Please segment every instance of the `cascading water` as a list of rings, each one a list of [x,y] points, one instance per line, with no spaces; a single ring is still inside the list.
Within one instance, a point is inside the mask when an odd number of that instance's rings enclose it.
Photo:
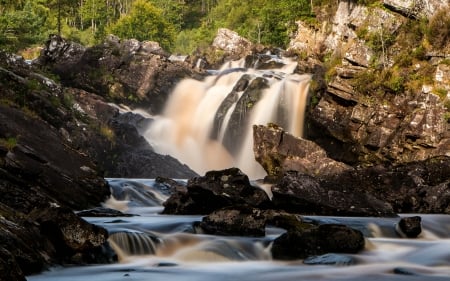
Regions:
[[[365,238],[365,249],[358,254],[333,253],[317,256],[311,256],[303,260],[284,261],[274,260],[271,254],[271,242],[284,233],[283,229],[267,225],[265,237],[220,236],[203,234],[195,222],[201,221],[203,216],[197,215],[176,216],[159,214],[163,208],[160,202],[169,196],[165,187],[154,180],[138,179],[108,179],[113,191],[114,199],[125,204],[128,208],[128,213],[139,215],[116,217],[84,217],[87,221],[106,228],[110,234],[109,243],[118,257],[119,263],[101,265],[57,267],[37,275],[26,277],[30,281],[103,281],[144,280],[161,281],[169,280],[180,281],[225,281],[236,280],[247,281],[300,280],[311,281],[318,280],[335,281],[384,280],[409,281],[413,280],[448,281],[450,274],[450,216],[442,214],[421,214],[422,224],[422,232],[418,238],[410,239],[399,236],[394,227],[401,217],[337,217],[303,216],[303,220],[316,224],[344,224],[361,231]]]
[[[171,95],[161,116],[157,116],[144,135],[158,153],[171,155],[189,166],[198,173],[202,174],[210,170],[225,169],[233,166],[239,168],[251,178],[256,179],[264,176],[264,171],[254,159],[253,150],[253,138],[252,125],[259,124],[275,123],[296,136],[302,136],[305,109],[311,75],[301,75],[293,73],[296,67],[296,62],[275,58],[271,59],[284,66],[276,69],[266,70],[248,69],[243,67],[245,61],[239,61],[227,63],[218,71],[209,76],[203,81],[187,79],[180,82]]]

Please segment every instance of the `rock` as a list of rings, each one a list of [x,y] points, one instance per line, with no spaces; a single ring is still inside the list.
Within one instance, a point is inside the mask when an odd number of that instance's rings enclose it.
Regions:
[[[421,217],[419,216],[415,216],[411,217],[405,217],[400,219],[400,220],[396,226],[396,231],[401,237],[410,238],[415,238],[419,236],[422,230],[421,223]]]
[[[78,210],[97,206],[110,195],[109,187],[97,165],[85,152],[77,146],[76,133],[87,131],[79,127],[82,123],[77,120],[78,112],[69,101],[67,94],[60,85],[47,78],[32,65],[26,65],[18,59],[14,61],[0,51],[0,85],[3,101],[0,106],[0,194],[0,267],[7,265],[8,269],[0,272],[15,275],[11,280],[23,280],[23,276],[40,272],[51,265],[69,263],[73,264],[110,262],[109,258],[103,255],[103,246],[107,237],[106,230],[89,224],[74,214],[72,210]]]
[[[441,99],[432,93],[423,93],[416,95],[405,95],[387,96],[383,102],[367,102],[357,93],[352,90],[343,90],[348,81],[337,88],[334,81],[328,88],[328,92],[320,100],[307,116],[309,126],[307,127],[306,136],[311,140],[319,144],[331,158],[353,165],[375,164],[388,162],[401,163],[424,160],[430,157],[448,154],[450,142],[448,125],[444,117],[446,110]]]
[[[313,176],[324,176],[339,173],[352,168],[344,164],[328,158],[325,151],[313,142],[303,139],[297,138],[286,132],[281,128],[272,124],[268,126],[258,125],[253,126],[255,159],[258,161],[267,173],[269,178],[280,178],[286,172],[292,170],[298,171]]]
[[[83,256],[82,261],[95,262],[95,258],[96,252],[101,252],[101,248],[108,238],[108,234],[105,229],[89,223],[80,218],[70,210],[62,207],[51,207],[44,210],[34,211],[30,214],[30,218],[36,222],[39,226],[40,233],[47,237],[53,246],[57,256],[62,257],[64,262],[73,262],[73,258],[79,259],[78,255]],[[71,259],[64,260],[67,256]]]
[[[162,109],[169,94],[177,82],[186,77],[202,77],[200,73],[195,71],[188,63],[168,60],[170,55],[163,51],[156,42],[140,42],[134,39],[120,41],[117,37],[108,37],[103,44],[80,50],[66,47],[74,44],[54,35],[47,43],[39,60],[41,66],[49,68],[55,73],[61,77],[61,82],[66,86],[78,88],[103,96],[106,100],[129,105],[137,105],[148,108],[154,113],[159,113]],[[68,51],[73,49],[76,54]],[[63,59],[71,56],[70,60]]]
[[[86,48],[80,44],[74,42],[70,42],[65,40],[59,36],[55,35],[51,35],[46,43],[46,48],[43,49],[40,57],[38,58],[36,63],[41,65],[52,64],[57,64],[68,65],[77,61],[80,59],[86,50]]]
[[[0,248],[0,272],[2,272],[2,277],[4,280],[13,281],[26,281],[26,279],[22,271],[18,265],[18,263],[15,257],[8,251],[2,248]]]
[[[326,36],[323,26],[320,30],[314,30],[301,21],[296,21],[297,29],[295,35],[291,36],[292,37],[289,43],[287,50],[289,52],[295,52],[309,56],[312,55],[321,55],[324,51],[324,47]]]
[[[345,190],[354,194],[367,193],[391,205],[395,213],[450,213],[450,180],[448,176],[450,173],[450,157],[444,156],[440,156],[421,161],[398,165],[384,166],[381,165],[349,171],[321,180],[321,186],[327,190]]]
[[[344,56],[344,58],[352,64],[357,66],[368,67],[374,54],[373,53],[371,49],[365,45],[365,42],[361,41],[356,41],[355,44],[352,44],[347,51]]]
[[[244,130],[248,128],[246,125],[250,120],[252,110],[262,97],[263,95],[263,91],[269,87],[269,83],[268,79],[261,77],[252,77],[250,80],[241,97],[237,102],[228,122],[228,125],[224,135],[223,144],[232,155],[236,155],[237,151],[240,147],[239,142],[243,141],[241,136],[245,135]],[[244,76],[242,79],[246,79]]]
[[[416,18],[420,18],[421,16],[430,17],[434,14],[435,11],[446,6],[448,6],[448,2],[444,0],[418,0],[420,1],[414,0],[383,0],[384,6],[407,17]]]
[[[250,184],[248,177],[236,168],[224,169],[226,170],[208,172],[202,177],[195,177],[189,180],[186,187],[179,187],[176,192],[164,203],[163,214],[207,214],[225,207],[240,205],[247,205],[253,207],[263,207],[269,204],[269,199],[266,193],[261,189]]]
[[[394,213],[391,206],[383,201],[377,198],[375,194],[361,190],[355,191],[350,187],[346,186],[346,183],[341,181],[342,189],[335,189],[327,188],[325,184],[318,178],[292,171],[285,174],[281,180],[272,187],[273,198],[272,199],[273,207],[277,209],[281,209],[291,213],[321,215],[369,216],[392,216]]]
[[[177,160],[170,156],[157,154],[140,133],[146,129],[151,120],[141,115],[130,112],[122,113],[115,107],[106,102],[105,98],[85,91],[71,88],[67,90],[73,97],[75,103],[74,106],[80,114],[98,121],[98,131],[90,132],[85,128],[71,137],[70,141],[75,145],[87,151],[90,156],[95,159],[98,164],[105,172],[105,176],[110,177],[133,178],[155,178],[159,176],[177,178],[190,178],[198,175],[189,168],[182,164]]]
[[[303,259],[310,256],[321,255],[328,253],[356,253],[364,249],[365,243],[363,234],[359,231],[343,225],[331,224],[324,224],[301,231],[289,231],[274,240],[272,248],[272,254],[274,259],[285,260]]]
[[[241,206],[233,206],[214,211],[210,214],[204,217],[199,225],[205,233],[216,235],[239,236],[249,236],[256,237],[265,235],[265,230],[266,220],[262,210]]]
[[[216,36],[213,41],[212,46],[227,53],[231,55],[238,55],[242,57],[242,54],[246,54],[251,50],[252,44],[250,41],[240,36],[235,32],[231,30],[224,28],[219,28]]]
[[[4,178],[12,181],[44,193],[55,203],[62,204],[75,209],[82,209],[94,206],[106,199],[109,194],[109,187],[91,160],[79,152],[71,148],[61,139],[57,131],[38,118],[30,118],[20,111],[16,109],[0,105],[0,138],[9,138],[16,141],[15,146],[8,151],[2,158],[0,164],[0,174],[10,174]],[[78,196],[72,196],[75,191]]]

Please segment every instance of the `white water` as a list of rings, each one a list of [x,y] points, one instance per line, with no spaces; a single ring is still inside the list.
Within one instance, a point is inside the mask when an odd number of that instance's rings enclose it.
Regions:
[[[170,155],[187,165],[199,174],[203,174],[207,171],[223,169],[231,167],[238,167],[252,179],[262,178],[266,173],[254,159],[253,148],[253,125],[265,125],[269,123],[276,123],[292,134],[301,137],[303,132],[304,114],[311,75],[292,74],[297,63],[285,60],[285,66],[279,69],[267,70],[243,69],[243,61],[227,63],[221,70],[202,81],[187,79],[180,82],[171,95],[161,116],[157,116],[144,135],[158,153]],[[262,91],[261,99],[253,104],[239,102],[249,97],[245,90],[232,93],[237,97],[225,114],[217,111],[243,75],[250,75],[252,80],[258,77],[267,79],[270,87]],[[230,141],[225,139],[230,130],[230,126],[242,127],[241,133]],[[233,117],[233,111],[238,108],[240,113],[238,124],[230,125],[230,121]],[[222,113],[224,117],[218,128],[214,128],[215,119]],[[217,137],[210,137],[217,133]]]
[[[132,217],[104,218],[85,218],[90,222],[103,226],[112,234],[110,239],[120,258],[120,262],[116,264],[53,268],[41,274],[27,277],[28,281],[117,281],[121,280],[158,281],[186,281],[211,280],[222,281],[241,280],[245,281],[330,280],[356,280],[450,281],[450,215],[420,215],[422,219],[423,234],[417,239],[405,239],[397,236],[393,227],[400,218],[386,218],[330,217],[310,216],[303,219],[323,223],[341,223],[362,231],[366,239],[366,249],[358,254],[334,254],[317,257],[316,259],[336,260],[335,264],[324,264],[308,265],[308,261],[299,260],[288,262],[272,260],[269,249],[270,241],[282,233],[282,229],[270,227],[266,228],[266,237],[260,238],[234,237],[222,237],[196,233],[191,223],[201,220],[201,216],[171,216],[158,214],[162,209],[161,203],[168,195],[167,191],[157,186],[153,180],[139,180],[109,179],[116,196],[121,195],[115,199],[128,207],[128,213],[141,215]]]

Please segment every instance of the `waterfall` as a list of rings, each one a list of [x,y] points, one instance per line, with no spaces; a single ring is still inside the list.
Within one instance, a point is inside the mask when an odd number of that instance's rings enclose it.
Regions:
[[[254,158],[252,125],[264,125],[271,123],[275,123],[294,135],[300,137],[302,136],[305,108],[311,75],[306,74],[302,75],[293,73],[296,67],[296,63],[285,59],[273,58],[281,68],[260,70],[244,67],[245,60],[226,63],[219,71],[214,72],[203,81],[188,79],[181,81],[175,88],[168,100],[162,115],[157,116],[144,135],[158,153],[171,155],[186,164],[198,173],[203,175],[206,171],[223,169],[231,167],[238,167],[252,179],[262,178],[266,173]]]

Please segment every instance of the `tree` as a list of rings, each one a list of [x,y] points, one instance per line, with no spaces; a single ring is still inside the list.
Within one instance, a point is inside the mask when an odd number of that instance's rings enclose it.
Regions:
[[[175,30],[174,25],[170,23],[164,18],[162,10],[157,8],[150,3],[144,0],[136,0],[132,5],[130,13],[120,19],[108,29],[108,31],[122,38],[133,38],[142,41],[150,40],[159,42],[163,48],[169,50],[172,48],[175,37]]]
[[[18,10],[9,10],[0,15],[0,47],[10,51],[17,51],[31,45],[42,42],[48,37],[45,24],[48,16],[49,10],[43,5],[39,1],[27,0],[24,4],[22,9]]]

